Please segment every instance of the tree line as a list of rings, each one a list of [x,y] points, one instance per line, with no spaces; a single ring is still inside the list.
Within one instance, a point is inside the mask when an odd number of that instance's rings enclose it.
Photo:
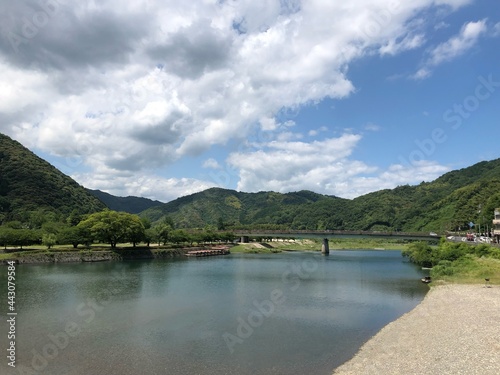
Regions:
[[[219,232],[215,226],[206,226],[203,230],[189,231],[175,228],[175,224],[171,218],[167,217],[153,226],[149,220],[130,213],[104,210],[99,212],[83,216],[79,218],[71,215],[65,222],[39,221],[37,225],[30,228],[26,223],[16,222],[8,222],[0,227],[0,246],[7,248],[8,246],[19,247],[42,244],[49,249],[55,245],[72,245],[75,249],[80,245],[89,246],[94,243],[106,243],[115,249],[119,243],[131,243],[134,247],[141,242],[148,246],[154,243],[160,245],[170,243],[178,244],[187,243],[191,245],[195,243],[209,243],[217,241],[229,242],[235,240],[232,232]]]

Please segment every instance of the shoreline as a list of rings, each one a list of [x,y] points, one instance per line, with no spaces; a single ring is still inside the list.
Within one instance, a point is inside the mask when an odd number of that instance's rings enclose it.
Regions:
[[[6,265],[8,261],[13,261],[17,264],[36,264],[59,263],[80,263],[93,262],[116,261],[163,259],[177,257],[185,257],[189,251],[204,250],[213,248],[210,246],[192,246],[194,247],[172,248],[136,248],[100,249],[86,250],[80,249],[74,250],[30,252],[31,251],[19,252],[12,252],[13,257],[7,257],[0,261],[0,265]],[[224,245],[224,247],[231,248],[228,246]]]
[[[457,284],[445,284],[432,287],[422,302],[409,312],[384,327],[361,347],[354,357],[334,370],[333,375],[386,374],[462,374],[495,375],[500,373],[500,289],[497,285],[487,288],[483,285]]]

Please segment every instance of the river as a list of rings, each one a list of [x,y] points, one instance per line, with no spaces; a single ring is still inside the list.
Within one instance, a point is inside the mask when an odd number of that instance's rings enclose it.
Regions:
[[[406,262],[399,251],[332,251],[328,257],[317,253],[289,252],[274,254],[235,254],[206,258],[71,264],[18,265],[16,271],[17,292],[16,343],[16,370],[8,368],[6,359],[1,361],[0,374],[14,374],[31,373],[56,375],[89,374],[125,375],[130,374],[218,374],[331,374],[333,369],[352,357],[361,345],[385,325],[415,307],[425,297],[428,287],[419,281],[423,274],[419,268]],[[3,347],[8,348],[6,324],[1,324],[1,333]],[[8,305],[4,297],[0,310],[5,318]],[[2,272],[2,285],[7,285],[5,268]]]

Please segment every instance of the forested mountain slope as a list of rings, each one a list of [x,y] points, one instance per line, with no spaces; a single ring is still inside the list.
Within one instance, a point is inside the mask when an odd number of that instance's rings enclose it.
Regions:
[[[0,134],[0,223],[15,220],[26,222],[34,212],[42,215],[69,216],[72,212],[80,214],[94,212],[104,209],[105,205],[95,197],[87,192],[85,188],[44,160],[39,157],[16,141],[5,135]]]
[[[170,216],[179,227],[202,227],[206,225],[223,225],[233,227],[256,227],[306,229],[372,230],[391,231],[436,231],[465,229],[470,221],[484,225],[491,223],[494,207],[500,207],[500,159],[490,161],[485,161],[464,169],[449,172],[432,182],[424,182],[416,186],[400,186],[394,189],[386,189],[361,196],[351,200],[304,191],[284,194],[273,192],[244,193],[231,190],[214,188],[177,199],[173,201],[147,210],[140,214],[154,221],[160,220],[163,216]]]
[[[117,211],[121,211],[130,213],[135,214],[139,213],[149,208],[163,204],[163,202],[158,201],[140,197],[133,196],[121,197],[115,196],[105,192],[99,190],[95,190],[87,189],[89,193],[96,197],[106,205],[109,209]]]

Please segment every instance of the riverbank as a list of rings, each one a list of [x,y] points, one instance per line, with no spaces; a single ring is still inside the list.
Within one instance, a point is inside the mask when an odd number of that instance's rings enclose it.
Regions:
[[[468,285],[446,284],[432,287],[421,304],[411,311],[385,327],[365,344],[352,359],[336,369],[333,375],[414,374],[464,374],[495,375],[500,373],[500,287],[494,286],[487,288],[483,285]]]
[[[275,240],[265,242],[261,241],[257,242],[243,243],[237,245],[230,250],[235,253],[265,253],[287,251],[321,251],[322,241],[310,239],[273,239]],[[330,250],[403,250],[408,244],[408,240],[394,239],[382,239],[368,238],[346,239],[337,238],[329,240],[329,246]]]
[[[90,262],[116,261],[131,260],[160,259],[186,256],[189,251],[193,251],[210,249],[211,247],[202,246],[202,247],[170,248],[149,248],[145,247],[131,248],[103,249],[95,248],[91,250],[69,250],[65,249],[59,250],[42,250],[22,251],[3,254],[2,262],[4,265],[8,261],[14,261],[18,264],[57,263]],[[227,250],[231,247],[227,245]]]

